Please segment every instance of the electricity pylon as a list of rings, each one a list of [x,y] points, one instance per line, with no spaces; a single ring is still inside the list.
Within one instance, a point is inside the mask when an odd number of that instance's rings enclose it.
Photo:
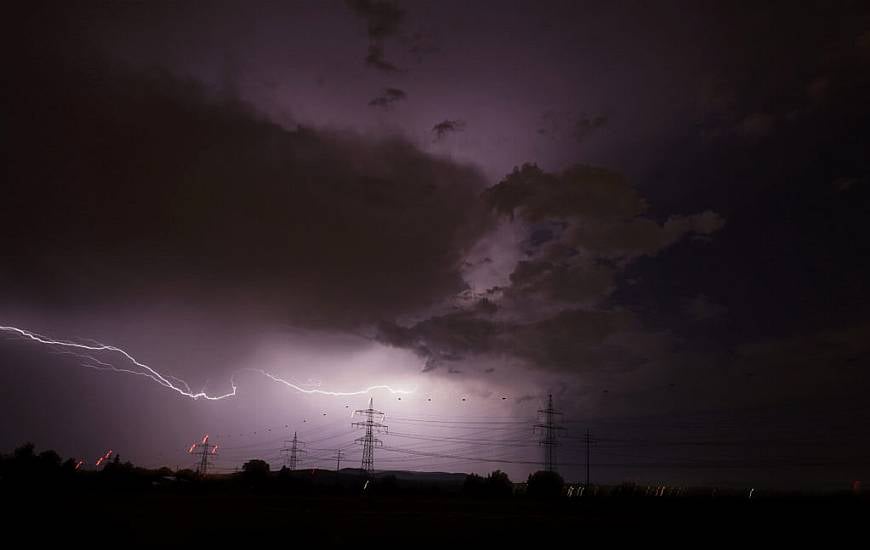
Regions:
[[[565,429],[556,425],[554,417],[562,414],[554,409],[552,395],[548,395],[548,404],[546,409],[539,410],[538,413],[544,415],[544,423],[535,425],[535,428],[542,430],[542,436],[538,444],[544,447],[544,467],[546,471],[552,472],[556,472],[556,448],[558,445],[557,434],[558,430]]]
[[[289,469],[291,471],[295,471],[298,463],[300,459],[299,455],[308,452],[298,446],[304,442],[298,441],[296,432],[294,430],[293,440],[285,440],[285,444],[290,444],[290,446],[282,448],[281,451],[285,453],[285,464]]]
[[[366,432],[364,437],[358,438],[354,442],[363,445],[363,452],[361,464],[362,470],[368,474],[374,473],[374,454],[373,450],[375,446],[383,446],[383,442],[374,436],[375,431],[388,433],[388,427],[382,423],[385,417],[384,412],[373,409],[373,400],[371,397],[368,409],[358,410],[354,411],[353,416],[361,416],[365,417],[365,421],[352,423],[353,427],[365,428]]]
[[[210,461],[210,457],[215,456],[219,445],[209,443],[209,435],[206,433],[200,443],[193,443],[188,451],[189,454],[198,455],[200,456],[199,463],[196,472],[204,477],[207,473]]]

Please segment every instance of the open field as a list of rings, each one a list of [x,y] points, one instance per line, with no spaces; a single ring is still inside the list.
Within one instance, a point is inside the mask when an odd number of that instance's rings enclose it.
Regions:
[[[773,497],[750,500],[732,497],[634,498],[609,497],[581,499],[536,500],[520,497],[504,499],[472,499],[457,495],[427,496],[400,496],[240,494],[201,491],[165,492],[101,492],[53,494],[3,495],[9,529],[40,535],[47,524],[68,541],[116,545],[121,538],[139,543],[163,545],[187,542],[211,546],[233,541],[320,542],[330,545],[357,544],[364,541],[395,545],[426,545],[436,541],[461,544],[554,541],[578,544],[585,540],[669,542],[677,543],[750,539],[782,540],[810,536],[844,540],[864,533],[870,513],[870,499],[851,496],[833,497]]]

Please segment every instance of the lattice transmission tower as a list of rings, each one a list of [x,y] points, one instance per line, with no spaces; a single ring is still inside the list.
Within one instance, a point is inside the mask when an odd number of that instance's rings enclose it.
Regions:
[[[202,442],[192,444],[188,450],[188,453],[194,455],[199,455],[199,462],[197,468],[197,473],[203,476],[207,475],[208,470],[210,463],[210,459],[217,454],[218,445],[209,443],[209,435],[205,434],[201,441]]]
[[[374,432],[381,432],[388,433],[388,427],[382,423],[385,417],[384,412],[373,409],[373,400],[371,397],[368,409],[354,411],[353,416],[360,416],[366,419],[361,422],[356,422],[352,423],[352,427],[365,428],[366,432],[364,437],[357,438],[355,442],[363,445],[363,452],[361,464],[361,468],[365,473],[370,474],[374,472],[374,447],[379,446],[383,446],[383,442],[374,436]]]
[[[290,444],[281,449],[284,454],[285,464],[289,469],[291,471],[295,471],[299,462],[301,459],[301,455],[308,452],[300,447],[305,443],[297,440],[297,433],[294,431],[292,440],[285,440],[285,445]]]
[[[556,448],[559,445],[557,437],[558,431],[564,428],[555,424],[555,417],[562,414],[562,413],[554,409],[552,395],[548,395],[548,403],[546,409],[539,410],[538,413],[544,415],[543,423],[535,425],[535,429],[541,430],[542,436],[538,443],[544,448],[544,470],[551,472],[557,471]]]

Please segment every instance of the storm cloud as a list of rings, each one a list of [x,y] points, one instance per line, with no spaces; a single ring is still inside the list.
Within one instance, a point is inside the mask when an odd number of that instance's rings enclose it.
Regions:
[[[456,120],[445,119],[433,126],[432,131],[435,141],[439,141],[445,138],[452,133],[464,131],[466,125],[465,121],[456,119]]]
[[[369,43],[368,52],[365,58],[366,66],[385,72],[401,72],[398,67],[385,59],[384,43],[386,39],[396,36],[399,32],[401,24],[404,18],[404,12],[399,6],[398,2],[394,0],[346,0],[346,4],[361,18],[366,22]]]
[[[383,91],[383,93],[369,101],[368,106],[379,108],[386,110],[392,109],[397,102],[405,100],[407,98],[407,94],[403,90],[395,88],[388,88]]]
[[[7,132],[16,137],[8,150],[10,161],[3,196],[5,214],[0,222],[0,245],[8,259],[0,268],[4,298],[63,308],[119,300],[149,301],[155,295],[182,296],[197,303],[254,303],[276,319],[330,326],[347,326],[372,321],[424,306],[464,288],[458,269],[464,254],[489,223],[477,197],[486,184],[476,170],[428,155],[399,138],[370,139],[347,132],[279,127],[236,99],[216,96],[192,81],[184,81],[161,72],[144,75],[105,65],[100,70],[55,59],[16,67],[19,86],[11,90],[4,105]]]
[[[523,165],[483,193],[483,200],[494,212],[520,225],[529,237],[516,244],[523,249],[523,258],[515,263],[506,286],[487,289],[457,310],[407,326],[381,326],[381,338],[387,342],[414,350],[426,359],[428,369],[468,358],[475,360],[492,353],[508,354],[537,369],[554,369],[568,374],[595,371],[621,371],[656,361],[667,355],[676,342],[664,331],[648,328],[634,312],[610,301],[611,294],[624,282],[621,277],[626,267],[641,256],[651,257],[691,235],[709,235],[723,228],[725,220],[712,211],[686,216],[669,216],[663,223],[646,216],[648,205],[638,191],[620,173],[580,164],[559,173],[548,173],[533,165]]]

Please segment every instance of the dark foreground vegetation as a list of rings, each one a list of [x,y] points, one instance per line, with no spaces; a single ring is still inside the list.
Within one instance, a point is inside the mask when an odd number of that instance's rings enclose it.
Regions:
[[[327,471],[323,470],[270,471],[268,463],[251,459],[239,473],[201,476],[190,470],[143,469],[115,457],[97,469],[77,469],[75,460],[64,461],[54,451],[37,452],[28,444],[0,458],[0,490],[5,536],[23,536],[29,541],[59,538],[69,543],[86,542],[112,544],[175,546],[196,542],[205,546],[277,541],[320,543],[330,547],[378,541],[390,547],[408,545],[425,547],[435,542],[502,544],[548,542],[578,546],[590,541],[666,543],[666,546],[788,540],[857,541],[864,537],[870,518],[870,497],[854,493],[819,495],[758,494],[749,499],[743,492],[717,492],[706,489],[665,492],[627,484],[614,487],[591,487],[581,493],[564,484],[558,475],[538,471],[524,484],[513,484],[504,473],[496,471],[487,476],[398,472],[367,477],[358,470]]]

